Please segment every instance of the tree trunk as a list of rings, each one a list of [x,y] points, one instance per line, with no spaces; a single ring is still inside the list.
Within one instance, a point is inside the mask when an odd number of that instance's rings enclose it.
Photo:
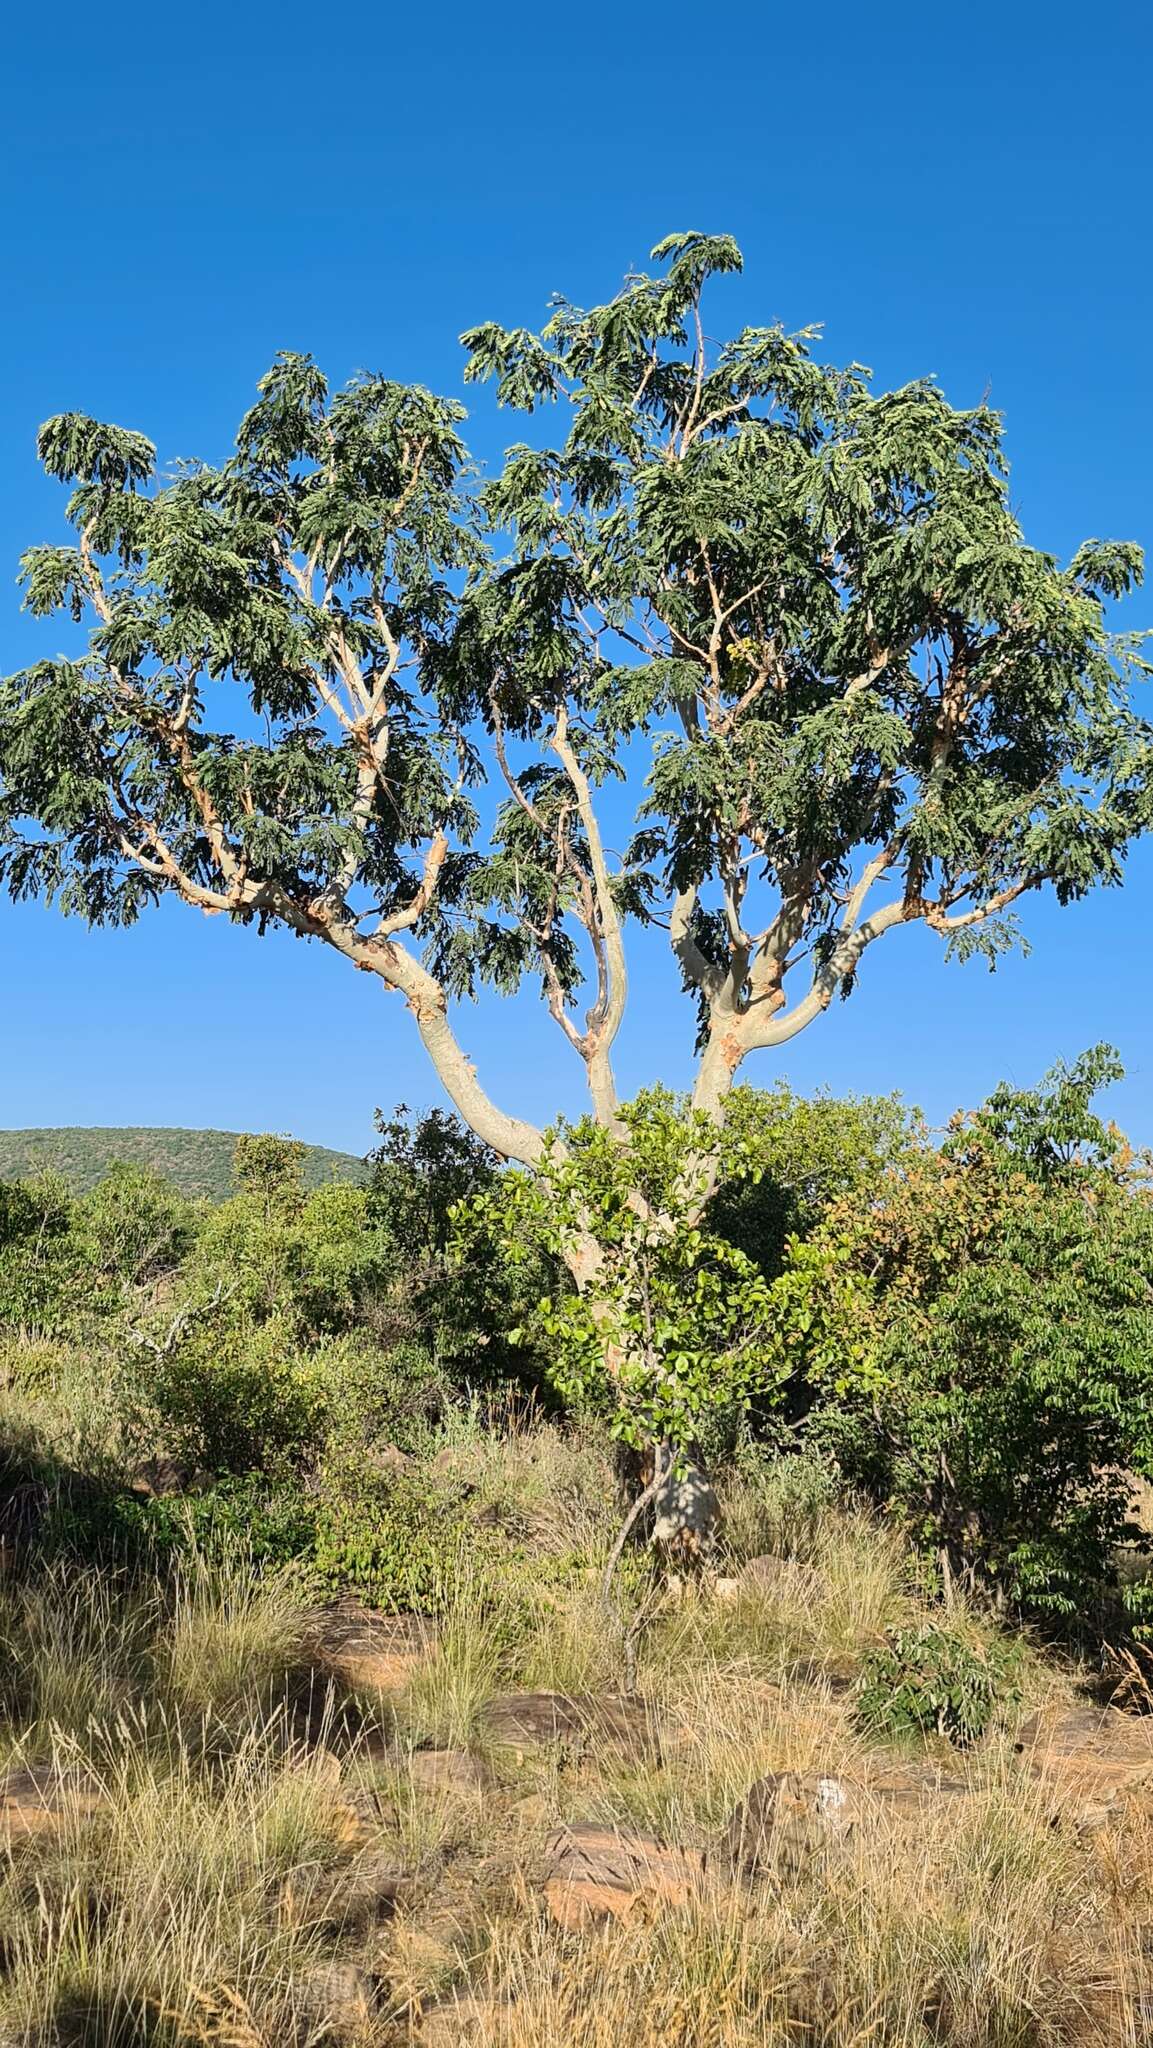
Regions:
[[[694,1571],[708,1564],[715,1548],[720,1519],[719,1499],[695,1446],[681,1451],[679,1465],[675,1448],[667,1443],[646,1445],[642,1450],[622,1447],[618,1468],[627,1505],[651,1486],[660,1456],[662,1475],[647,1516],[640,1523],[638,1532],[658,1553],[671,1570]]]
[[[695,1569],[706,1563],[713,1552],[720,1515],[716,1493],[695,1445],[680,1446],[654,1442],[639,1451],[623,1449],[618,1469],[629,1508],[652,1483],[660,1452],[665,1472],[647,1515],[637,1518],[637,1526],[672,1569]],[[604,1315],[598,1315],[596,1287],[603,1256],[591,1233],[570,1249],[566,1262],[579,1291],[590,1297],[591,1317],[602,1331],[610,1313],[606,1305]],[[621,1353],[606,1335],[604,1339],[605,1368],[611,1379],[620,1371]]]

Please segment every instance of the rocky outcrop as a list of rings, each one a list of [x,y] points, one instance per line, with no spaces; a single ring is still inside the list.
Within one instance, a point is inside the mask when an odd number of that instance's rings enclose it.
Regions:
[[[350,1595],[314,1616],[307,1648],[319,1667],[347,1690],[387,1694],[402,1691],[436,1649],[437,1633],[434,1621],[414,1615],[391,1616],[378,1613]]]
[[[757,1780],[733,1812],[719,1846],[718,1865],[732,1876],[746,1880],[767,1876],[799,1876],[818,1858],[839,1849],[862,1822],[883,1817],[916,1822],[944,1800],[964,1798],[969,1790],[965,1781],[945,1774],[932,1765],[912,1762],[864,1766],[859,1776],[827,1771],[769,1773]]]
[[[625,1754],[651,1755],[660,1748],[654,1712],[647,1702],[628,1695],[568,1695],[545,1691],[508,1694],[491,1700],[483,1713],[484,1731],[495,1746],[521,1756],[560,1744],[583,1747],[606,1747]]]
[[[56,1832],[72,1819],[93,1817],[106,1803],[106,1794],[99,1780],[90,1772],[79,1766],[44,1763],[12,1768],[0,1780],[0,1846],[25,1838]]]
[[[1086,1706],[1038,1711],[1023,1723],[1015,1746],[1026,1768],[1040,1781],[1051,1804],[1053,1818],[1091,1829],[1128,1806],[1147,1803],[1153,1811],[1153,1718],[1130,1715],[1112,1707]]]
[[[668,1844],[649,1834],[589,1822],[571,1824],[555,1831],[546,1842],[545,1900],[552,1920],[565,1929],[579,1929],[603,1920],[628,1918],[644,1900],[654,1907],[682,1907],[703,1882],[706,1861],[701,1853]]]

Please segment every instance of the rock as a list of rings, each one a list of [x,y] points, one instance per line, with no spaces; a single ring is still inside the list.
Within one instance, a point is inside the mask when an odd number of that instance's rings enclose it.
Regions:
[[[942,1800],[962,1798],[969,1796],[970,1787],[965,1779],[945,1772],[932,1763],[911,1760],[897,1763],[874,1763],[867,1766],[859,1788],[864,1804],[892,1815],[921,1815]]]
[[[590,1822],[572,1824],[555,1830],[545,1845],[546,1865],[544,1895],[551,1918],[564,1929],[578,1929],[608,1918],[627,1918],[642,1900],[668,1906],[683,1906],[703,1882],[705,1861],[701,1853],[666,1844],[656,1837]]]
[[[48,1763],[14,1768],[0,1778],[0,1843],[55,1832],[73,1818],[91,1816],[107,1803],[107,1796],[100,1782],[90,1773],[79,1767]]]
[[[1106,1707],[1085,1706],[1073,1709],[1038,1711],[1020,1727],[1015,1747],[1024,1762],[1053,1798],[1053,1817],[1083,1828],[1097,1827],[1125,1805],[1153,1797],[1153,1720]]]
[[[504,1695],[489,1702],[482,1719],[491,1741],[521,1756],[559,1743],[586,1747],[602,1746],[633,1754],[652,1754],[659,1746],[652,1708],[642,1700],[611,1695],[562,1695],[550,1691]]]
[[[463,2048],[473,2042],[488,2044],[501,2040],[513,2008],[510,2000],[502,1997],[462,1989],[424,2009],[416,2039],[426,2048]]]
[[[967,1796],[968,1785],[960,1778],[946,1776],[931,1764],[883,1762],[865,1766],[860,1775],[790,1771],[768,1774],[756,1782],[731,1816],[720,1845],[720,1859],[735,1875],[749,1879],[767,1874],[796,1875],[814,1859],[842,1846],[856,1826],[880,1816],[919,1821],[939,1800]]]
[[[145,1497],[169,1497],[200,1490],[210,1482],[210,1475],[168,1457],[157,1457],[144,1461],[135,1467],[130,1476],[129,1483],[131,1490]]]
[[[306,2004],[326,2031],[337,2037],[355,2038],[365,2032],[380,2015],[382,1986],[378,1978],[353,1963],[335,1961],[317,1966],[308,1972],[303,1985]]]
[[[314,1618],[309,1646],[319,1665],[348,1689],[388,1693],[403,1690],[436,1647],[437,1633],[435,1623],[423,1616],[384,1616],[351,1597],[347,1597]]]
[[[752,1879],[771,1871],[794,1876],[815,1857],[846,1838],[859,1815],[859,1793],[843,1778],[832,1774],[787,1772],[768,1773],[752,1786],[731,1817],[720,1844],[720,1859],[735,1875]]]
[[[483,1763],[464,1750],[414,1750],[408,1761],[409,1773],[414,1783],[428,1790],[448,1790],[478,1794],[491,1782],[490,1775]]]
[[[543,1793],[533,1792],[515,1801],[508,1810],[510,1819],[514,1820],[520,1828],[531,1828],[543,1826],[549,1818],[550,1803]]]
[[[375,1787],[366,1784],[352,1785],[340,1785],[334,1796],[332,1809],[334,1839],[340,1844],[351,1848],[376,1844],[382,1827],[395,1823],[395,1817]]]
[[[687,1565],[697,1564],[708,1558],[713,1547],[720,1518],[718,1497],[702,1465],[691,1457],[682,1460],[680,1473],[672,1466],[662,1480],[653,1501],[652,1543],[666,1558]]]
[[[285,1882],[280,1893],[280,1916],[287,1924],[335,1936],[354,1931],[360,1932],[389,1917],[409,1898],[410,1881],[402,1867],[386,1852],[370,1851],[338,1870],[309,1867],[294,1872]]]

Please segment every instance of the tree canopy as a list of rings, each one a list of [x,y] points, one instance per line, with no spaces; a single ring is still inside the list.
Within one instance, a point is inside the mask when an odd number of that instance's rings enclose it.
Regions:
[[[88,623],[87,641],[0,684],[0,863],[13,895],[42,894],[96,922],[127,922],[165,893],[209,912],[323,941],[404,997],[450,1096],[479,1137],[505,1158],[540,1159],[543,1134],[488,1096],[452,1031],[452,1000],[532,979],[587,1072],[593,1116],[624,1138],[610,1062],[626,1004],[629,924],[662,924],[699,1015],[695,1109],[716,1116],[747,1053],[784,1042],[852,989],[864,952],[885,931],[920,921],[956,953],[1004,948],[1020,898],[1049,886],[1063,903],[1120,878],[1127,847],[1149,822],[1153,729],[1130,704],[1138,643],[1109,631],[1106,605],[1140,578],[1136,545],[1090,539],[1064,565],[1026,542],[1010,503],[1000,421],[986,406],[955,410],[931,380],[877,394],[860,365],[828,366],[814,355],[815,332],[751,327],[715,347],[702,308],[710,280],[742,263],[731,238],[678,233],[653,251],[657,268],[589,311],[557,298],[540,333],[486,323],[465,334],[466,378],[494,378],[502,405],[560,415],[560,436],[510,448],[499,475],[480,480],[464,446],[461,404],[370,374],[334,392],[308,355],[278,356],[225,464],[161,471],[143,434],[68,413],[40,429],[43,466],[68,485],[73,544],[32,547],[22,560],[27,607]],[[626,805],[633,821],[612,852],[604,819]]]

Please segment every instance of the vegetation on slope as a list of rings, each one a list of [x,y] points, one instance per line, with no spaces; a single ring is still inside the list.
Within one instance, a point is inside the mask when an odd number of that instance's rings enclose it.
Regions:
[[[117,1161],[144,1168],[170,1181],[185,1197],[220,1202],[231,1192],[233,1158],[238,1134],[228,1131],[137,1127],[46,1127],[0,1130],[0,1180],[17,1180],[47,1170],[60,1175],[75,1194],[85,1193],[95,1185]],[[363,1161],[355,1156],[320,1146],[306,1146],[302,1162],[303,1183],[310,1188],[332,1181],[360,1182],[367,1176]]]

